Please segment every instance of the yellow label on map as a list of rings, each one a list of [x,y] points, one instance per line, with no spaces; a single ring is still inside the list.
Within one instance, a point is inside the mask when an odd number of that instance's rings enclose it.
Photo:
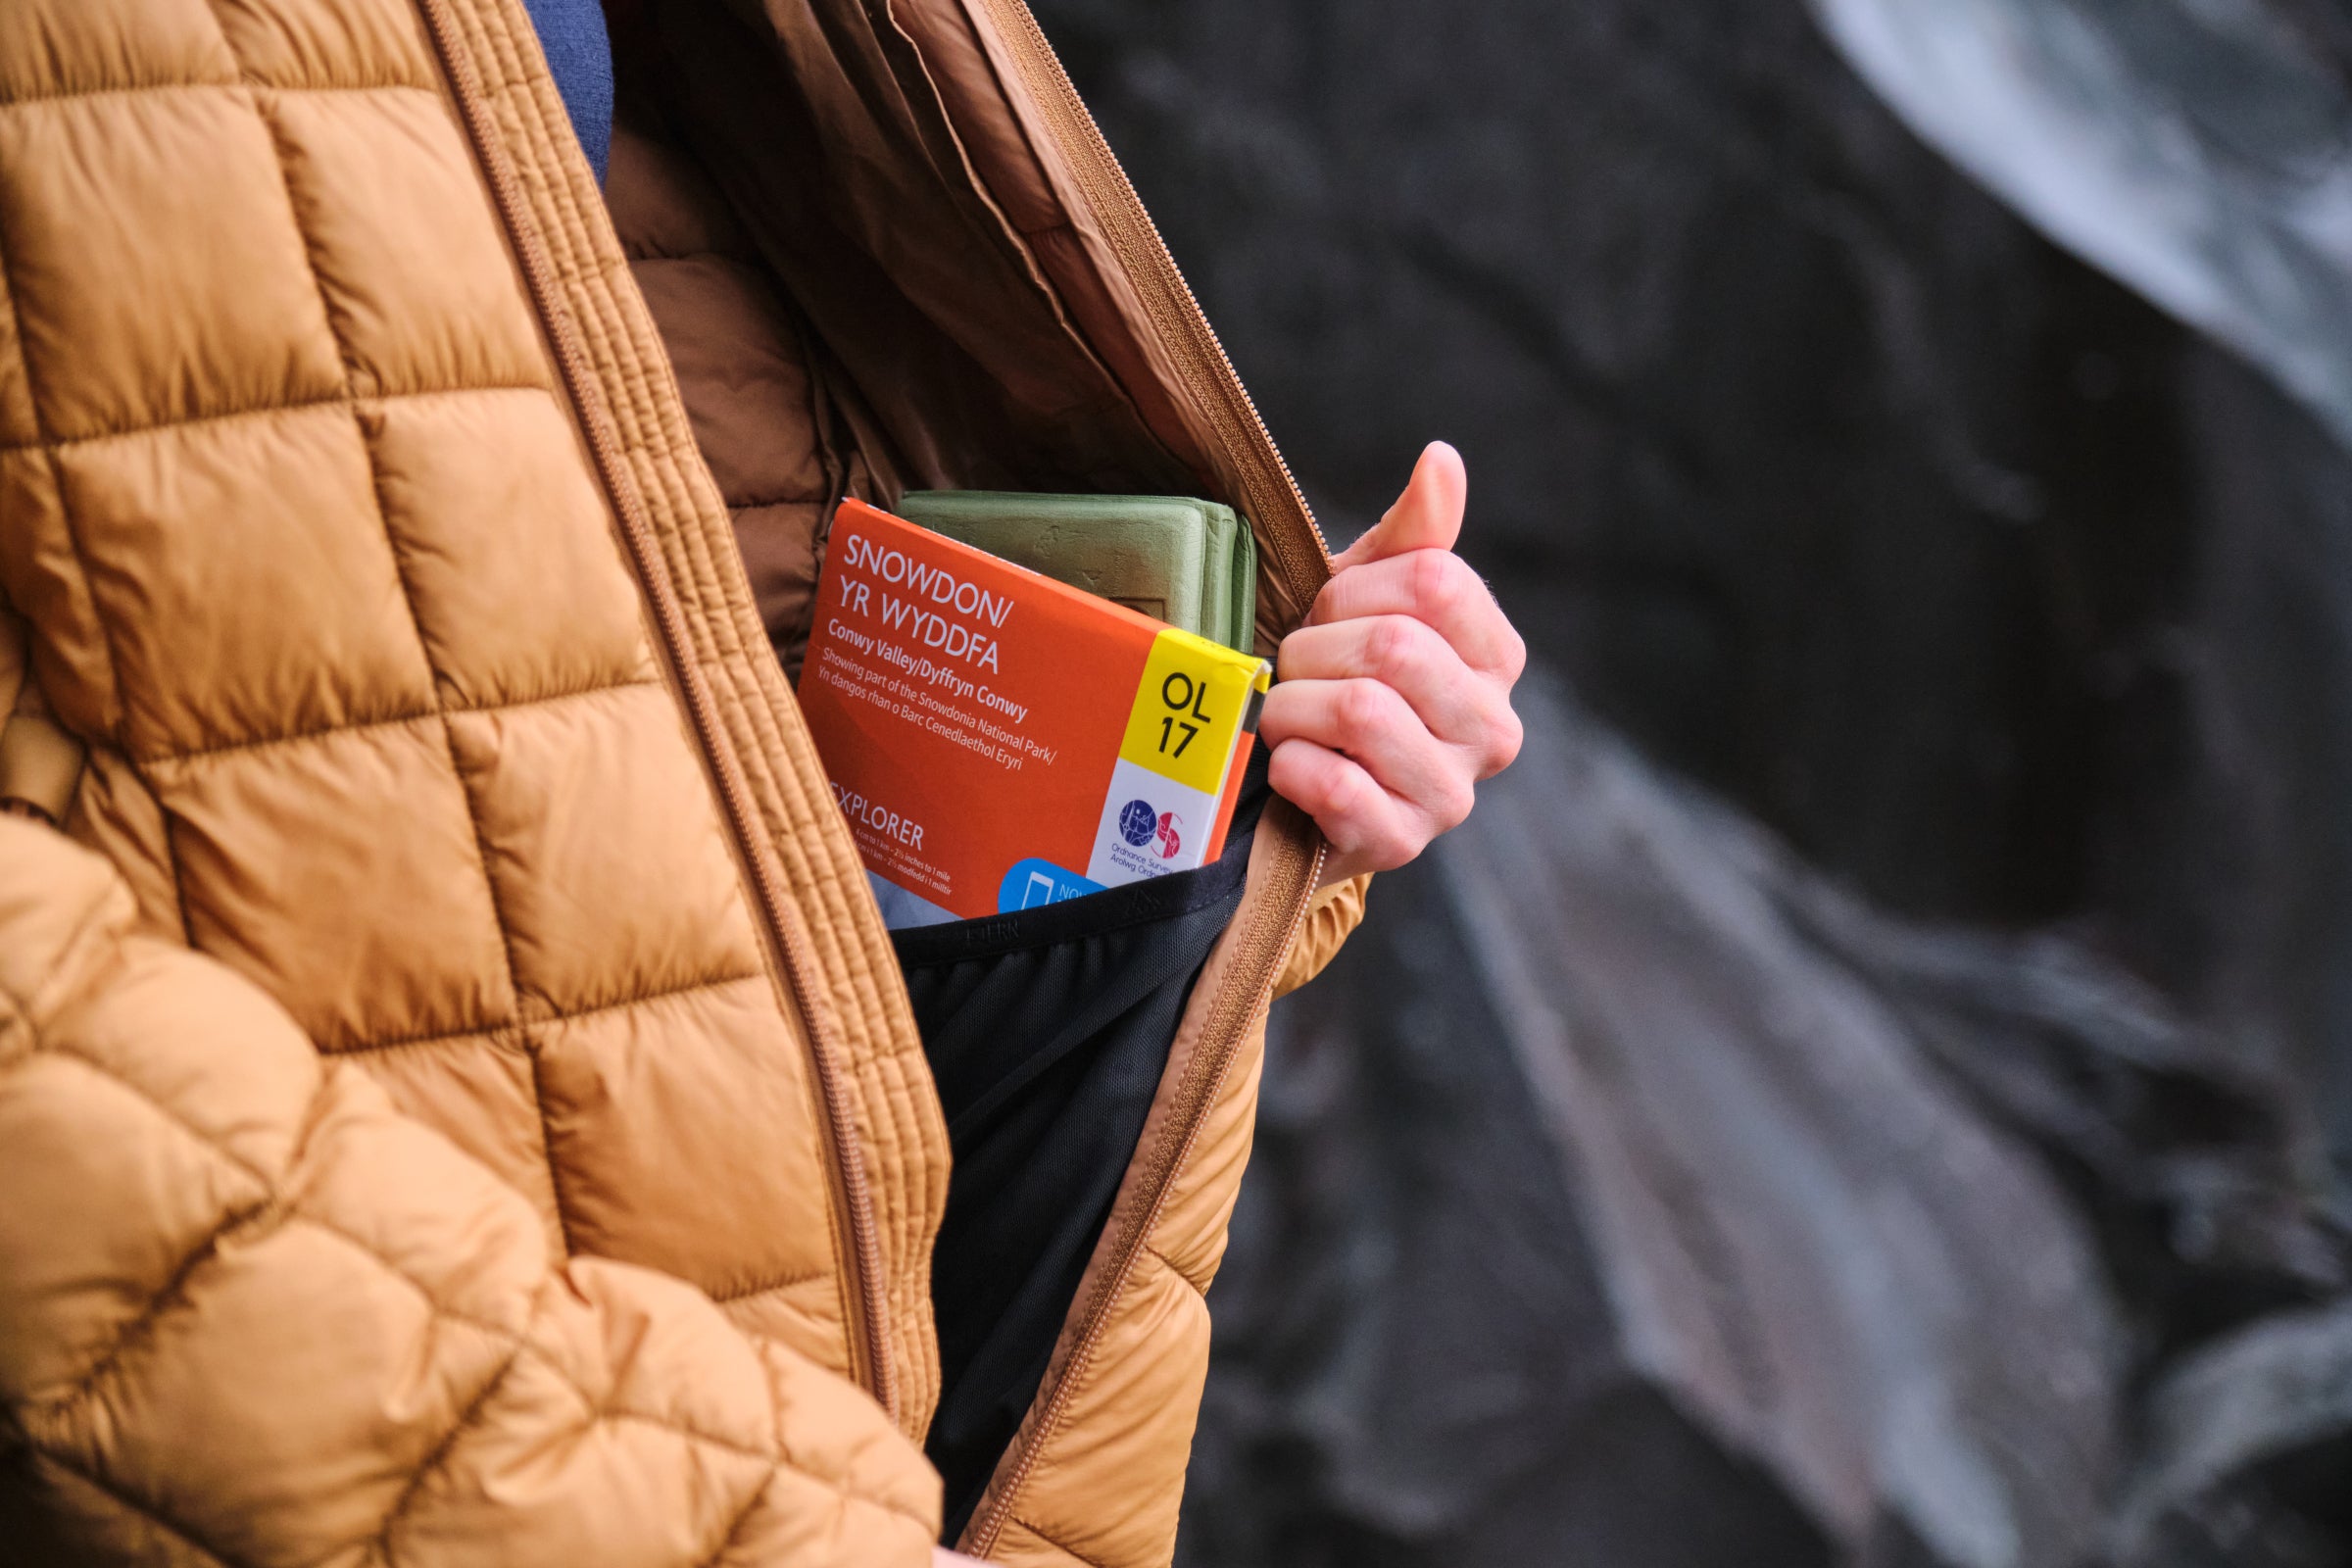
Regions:
[[[1159,632],[1151,648],[1118,755],[1121,760],[1213,798],[1220,791],[1234,747],[1257,696],[1269,689],[1272,668],[1265,661],[1172,627]]]

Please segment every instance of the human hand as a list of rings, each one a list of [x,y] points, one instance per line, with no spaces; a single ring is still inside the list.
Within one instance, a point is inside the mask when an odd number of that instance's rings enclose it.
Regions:
[[[934,1546],[933,1568],[984,1568],[979,1560],[967,1557],[943,1547]]]
[[[1273,789],[1312,815],[1331,846],[1323,883],[1402,865],[1470,813],[1475,784],[1502,770],[1518,754],[1524,732],[1508,697],[1526,662],[1525,646],[1479,576],[1452,551],[1464,514],[1467,476],[1458,453],[1442,441],[1426,447],[1404,491],[1379,523],[1340,556],[1304,625],[1281,643],[1275,684],[1260,714],[1259,739],[1269,747]]]

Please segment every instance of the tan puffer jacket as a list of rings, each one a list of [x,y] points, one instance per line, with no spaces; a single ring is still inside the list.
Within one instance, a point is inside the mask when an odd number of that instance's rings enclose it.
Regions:
[[[922,1564],[939,1519],[938,1484],[915,1446],[938,1395],[926,1264],[947,1188],[946,1138],[894,959],[784,680],[830,500],[924,483],[1200,490],[1251,514],[1268,563],[1260,635],[1293,625],[1327,570],[1318,537],[1223,358],[1017,0],[660,0],[645,9],[638,125],[613,172],[629,252],[609,221],[516,0],[7,0],[0,22],[0,792],[22,797],[0,820],[0,1563]],[[1206,1353],[1205,1289],[1247,1152],[1265,1002],[1327,958],[1361,910],[1361,887],[1310,898],[1320,857],[1310,826],[1278,803],[1256,834],[1246,901],[1193,992],[1146,1129],[1036,1401],[963,1541],[1004,1562],[1164,1563]]]

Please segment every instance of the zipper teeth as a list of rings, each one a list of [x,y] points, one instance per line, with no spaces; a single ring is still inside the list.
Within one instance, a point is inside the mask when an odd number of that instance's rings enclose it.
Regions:
[[[594,370],[560,298],[553,266],[527,222],[518,177],[484,119],[480,83],[446,0],[418,0],[468,134],[500,209],[600,473],[682,695],[808,1036],[837,1168],[841,1175],[858,1279],[855,1283],[872,1391],[895,1423],[900,1415],[897,1383],[878,1297],[884,1275],[870,1186],[853,1132],[854,1116],[835,1061],[839,1046],[830,1012],[810,1003],[818,974],[791,906],[765,858],[757,852],[756,812],[684,627],[683,612],[595,387]]]
[[[1191,333],[1226,400],[1208,399],[1205,411],[1230,451],[1269,461],[1316,548],[1311,558],[1301,559],[1290,532],[1269,527],[1266,534],[1301,611],[1329,577],[1329,547],[1286,460],[1158,230],[1025,0],[994,0],[1015,22],[1031,64],[1039,68],[1080,144],[1072,149],[1077,175],[1131,277],[1140,266],[1159,272],[1179,306],[1180,320],[1160,324]],[[992,1487],[988,1506],[964,1533],[963,1548],[983,1557],[993,1550],[1028,1479],[1074,1397],[1076,1371],[1090,1361],[1109,1322],[1111,1306],[1130,1276],[1206,1120],[1202,1111],[1219,1090],[1250,1022],[1267,1007],[1278,971],[1273,961],[1295,939],[1305,918],[1329,850],[1318,837],[1299,884],[1265,889],[1265,897],[1289,906],[1291,913],[1267,948],[1262,973],[1238,1018],[1229,1007],[1203,1028],[1204,1040],[1224,1039],[1199,1091],[1178,1108],[1185,1135],[1148,1176],[1149,1207],[1114,1262],[1021,1457],[1001,1486]],[[1132,255],[1117,228],[1124,221],[1141,238]],[[1241,938],[1242,952],[1254,955],[1258,930]]]
[[[1102,217],[1119,216],[1134,221],[1147,239],[1146,258],[1163,268],[1187,318],[1204,344],[1223,388],[1239,405],[1255,447],[1270,460],[1316,544],[1321,559],[1308,564],[1297,560],[1286,537],[1269,528],[1267,537],[1283,560],[1285,576],[1307,603],[1328,577],[1329,547],[1298,483],[1276,444],[1257,407],[1135,187],[1025,0],[1001,0],[1015,18],[1067,113],[1081,134],[1095,170],[1107,172],[1112,201],[1096,203]]]
[[[1113,1265],[1054,1391],[1018,1464],[1000,1489],[986,1516],[966,1532],[965,1547],[982,1556],[994,1549],[1013,1504],[1062,1418],[1077,1383],[1076,1370],[1089,1362],[1111,1317],[1111,1307],[1134,1268],[1172,1193],[1174,1175],[1186,1164],[1206,1119],[1200,1111],[1219,1093],[1249,1023],[1268,1005],[1278,972],[1271,963],[1250,995],[1248,1009],[1239,1016],[1196,1097],[1181,1108],[1186,1132],[1174,1152],[1150,1174],[1151,1205]],[[1266,897],[1294,900],[1294,908],[1271,952],[1284,952],[1296,938],[1311,905],[1311,892],[1320,878],[1329,849],[1318,839],[1298,889],[1268,889]],[[1203,1037],[1215,1037],[1226,1019],[1219,1017],[1203,1028]],[[1244,946],[1254,946],[1254,930],[1241,939]]]

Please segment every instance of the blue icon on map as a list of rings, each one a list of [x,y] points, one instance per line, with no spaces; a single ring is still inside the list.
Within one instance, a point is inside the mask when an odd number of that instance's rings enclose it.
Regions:
[[[1150,842],[1158,829],[1159,813],[1146,801],[1139,799],[1129,802],[1121,810],[1118,824],[1121,835],[1130,846],[1140,848]]]
[[[1007,912],[1036,907],[1102,891],[1102,885],[1041,858],[1031,858],[1018,861],[1007,870],[1000,885],[999,912]]]

